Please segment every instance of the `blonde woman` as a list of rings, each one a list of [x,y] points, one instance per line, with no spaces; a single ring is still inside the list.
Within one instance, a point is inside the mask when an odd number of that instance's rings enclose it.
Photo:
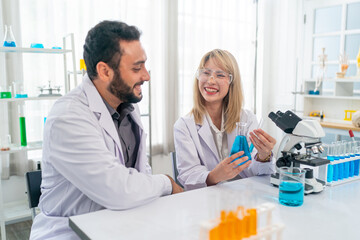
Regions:
[[[277,141],[261,129],[255,129],[258,125],[256,116],[248,110],[243,109],[243,97],[240,74],[237,62],[231,53],[224,50],[216,49],[205,54],[200,63],[194,81],[194,105],[192,111],[187,115],[177,120],[174,127],[174,132],[177,166],[179,172],[178,179],[186,190],[214,185],[227,180],[244,178],[255,175],[270,174],[275,171],[272,150]],[[238,152],[229,157],[232,146],[236,136],[236,122],[246,122],[246,134],[248,142],[253,144],[252,160],[247,161],[248,157],[244,156],[240,158],[245,152]]]

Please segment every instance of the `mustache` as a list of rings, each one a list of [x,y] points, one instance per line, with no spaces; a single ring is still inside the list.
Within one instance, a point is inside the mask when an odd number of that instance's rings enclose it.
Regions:
[[[137,83],[133,86],[135,87],[139,85],[143,85],[145,81],[141,81]]]

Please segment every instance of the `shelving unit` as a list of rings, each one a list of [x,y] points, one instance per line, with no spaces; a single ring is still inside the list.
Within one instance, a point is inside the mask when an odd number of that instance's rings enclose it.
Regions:
[[[356,78],[346,78],[326,79],[324,80],[319,90],[320,90],[320,95],[308,95],[309,90],[314,90],[315,86],[315,80],[313,79],[303,81],[305,82],[305,93],[304,93],[306,97],[334,97],[340,99],[342,98],[347,99],[360,99],[360,92],[355,91],[354,84],[357,84],[356,83],[360,84],[360,77]]]
[[[74,34],[69,34],[63,37],[63,49],[48,49],[13,47],[0,47],[0,57],[4,57],[6,64],[7,60],[4,54],[48,54],[63,55],[64,67],[64,92],[67,93],[70,89],[70,74],[68,74],[67,63],[67,55],[71,53],[72,63],[71,71],[73,74],[73,81],[77,83],[77,76],[74,45]],[[3,194],[3,187],[9,185],[10,181],[20,182],[24,181],[24,177],[20,176],[10,176],[9,180],[2,180],[0,177],[0,216],[1,238],[2,240],[6,239],[5,225],[29,219],[31,219],[31,213],[25,196],[22,200],[4,203]],[[23,153],[27,160],[27,151],[42,150],[42,141],[37,141],[35,142],[28,142],[27,146],[23,147],[16,143],[10,145],[10,150],[6,151],[0,151],[0,168],[2,165],[1,161],[7,157],[12,162],[12,154]],[[6,98],[0,99],[0,104],[5,104],[5,113],[6,115],[11,104],[23,104],[29,101],[48,101],[57,100],[60,96],[55,96],[33,97],[31,96],[27,98]],[[14,115],[8,114],[7,118],[12,122],[16,123],[19,119],[14,119]],[[6,84],[14,81],[14,79],[3,79],[1,82]],[[10,124],[3,123],[1,128],[10,128]],[[71,41],[69,50],[66,46],[67,41]],[[30,80],[25,78],[25,82]],[[15,63],[7,63],[11,65]]]
[[[315,79],[308,79],[304,80],[304,116],[308,116],[310,112],[314,111],[318,111],[322,110],[325,114],[325,117],[341,120],[344,119],[345,114],[343,110],[355,110],[359,109],[360,105],[360,92],[358,92],[354,86],[356,84],[360,84],[360,77],[354,77],[350,78],[345,78],[325,79],[322,83],[319,89],[320,93],[319,95],[312,95],[308,94],[310,90],[314,90],[315,86]]]
[[[310,1],[304,2],[302,18],[303,26],[300,34],[304,42],[299,49],[301,53],[298,76],[302,81],[302,87],[298,84],[295,93],[302,92],[300,96],[299,111],[307,118],[312,111],[322,111],[324,115],[324,121],[333,122],[343,125],[344,129],[339,129],[337,125],[327,124],[323,126],[328,140],[335,141],[349,136],[347,131],[352,125],[352,121],[345,121],[345,110],[360,110],[360,77],[357,73],[357,56],[359,49],[359,45],[356,36],[360,35],[360,28],[356,16],[353,12],[359,1]],[[348,67],[344,78],[337,78],[337,72],[341,72],[341,67],[340,54],[347,54],[347,60]],[[320,93],[319,95],[310,95],[309,91],[315,89],[317,75],[318,77],[325,76],[318,89]],[[322,71],[322,58],[324,61],[324,71]],[[354,137],[360,137],[358,131]],[[323,53],[327,56],[323,58]],[[331,20],[332,24],[328,24]]]

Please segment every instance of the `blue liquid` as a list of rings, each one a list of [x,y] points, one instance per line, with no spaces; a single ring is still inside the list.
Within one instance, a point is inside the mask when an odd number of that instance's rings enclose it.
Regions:
[[[338,179],[341,180],[344,178],[344,163],[337,164],[339,165]],[[340,160],[344,159],[344,157],[342,156],[340,156],[339,159]]]
[[[254,146],[252,142],[250,145],[249,151],[250,149],[250,152],[251,154],[254,148]]]
[[[355,160],[354,163],[354,176],[359,176],[360,164],[360,160]],[[360,154],[356,154],[356,157],[360,157]]]
[[[350,174],[350,162],[345,162],[344,165],[344,178],[348,178]]]
[[[16,43],[13,41],[5,41],[4,40],[3,47],[16,47]]]
[[[28,96],[28,94],[17,94],[16,93],[15,98],[27,98]]]
[[[335,164],[334,166],[333,164],[333,181],[337,181],[339,176],[339,164]],[[340,159],[339,158],[338,156],[334,156],[334,159],[335,161]]]
[[[291,206],[300,206],[303,204],[304,192],[304,186],[302,183],[296,182],[290,182],[284,181],[280,183],[279,190],[279,202],[284,205]]]
[[[333,180],[333,178],[334,166],[330,164],[328,164],[327,177],[327,182],[332,182]],[[332,156],[327,156],[327,159],[331,161],[335,160],[334,159],[334,157]]]
[[[349,177],[353,177],[354,175],[355,161],[351,161],[350,164],[350,168]],[[350,156],[353,157],[355,156]]]
[[[245,163],[250,160],[251,160],[251,156],[248,143],[246,137],[242,135],[237,135],[239,136],[236,136],[234,143],[233,143],[230,156],[240,151],[244,151],[244,155],[240,157],[232,161],[234,161],[244,156],[245,155],[246,156],[248,157],[248,160],[237,165],[239,166],[243,165]]]
[[[30,49],[31,48],[44,48],[43,44],[39,43],[31,43]]]

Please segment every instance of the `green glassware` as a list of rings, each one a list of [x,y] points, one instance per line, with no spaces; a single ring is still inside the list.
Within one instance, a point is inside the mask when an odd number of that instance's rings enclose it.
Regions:
[[[0,94],[0,98],[11,98],[11,92],[1,92]]]
[[[25,117],[19,117],[20,129],[20,134],[21,146],[27,146],[26,130]]]

